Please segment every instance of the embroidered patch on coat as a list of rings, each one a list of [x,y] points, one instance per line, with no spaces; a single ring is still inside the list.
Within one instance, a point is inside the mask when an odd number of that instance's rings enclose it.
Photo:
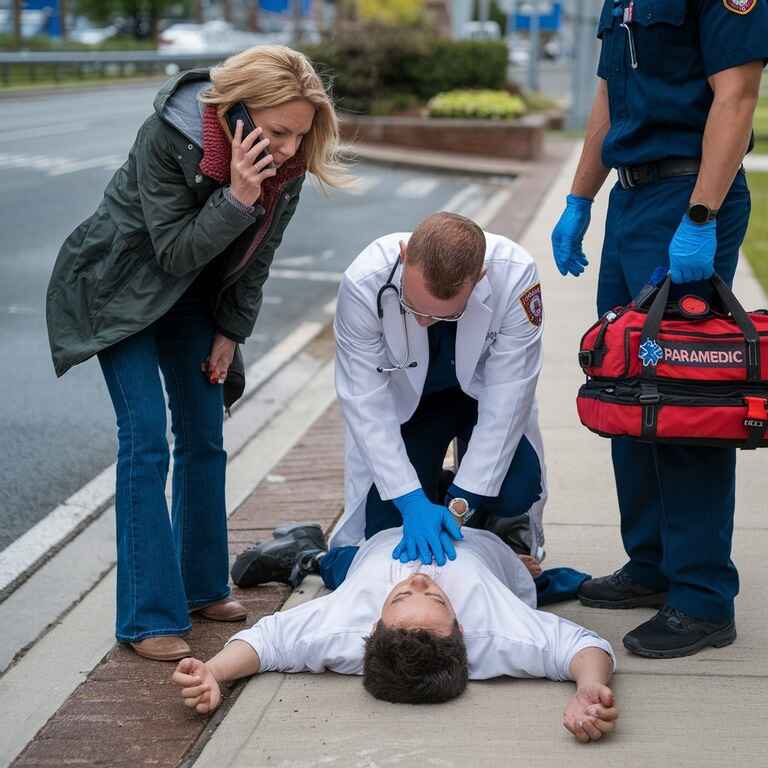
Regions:
[[[520,296],[520,301],[530,322],[537,326],[541,325],[543,317],[543,305],[540,284],[537,283]]]
[[[757,4],[757,0],[723,0],[725,7],[732,12],[741,15],[745,15],[751,12]]]

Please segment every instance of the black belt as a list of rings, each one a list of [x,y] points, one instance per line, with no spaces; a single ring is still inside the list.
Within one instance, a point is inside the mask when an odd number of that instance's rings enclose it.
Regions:
[[[635,166],[629,166],[617,168],[619,182],[624,190],[670,178],[680,176],[697,175],[700,167],[700,158],[690,158],[678,157],[676,158],[668,158],[658,161]]]

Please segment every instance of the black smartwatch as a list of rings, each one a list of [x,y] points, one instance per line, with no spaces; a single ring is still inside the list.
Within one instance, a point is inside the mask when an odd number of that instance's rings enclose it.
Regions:
[[[712,209],[701,203],[692,203],[687,210],[687,215],[692,222],[700,225],[712,221],[716,218],[718,211]]]

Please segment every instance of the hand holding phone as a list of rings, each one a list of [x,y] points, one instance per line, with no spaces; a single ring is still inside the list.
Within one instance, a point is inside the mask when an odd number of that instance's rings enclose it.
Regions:
[[[245,205],[251,206],[257,202],[261,195],[261,186],[266,179],[275,175],[277,170],[269,150],[269,139],[262,139],[262,128],[255,126],[245,105],[238,101],[225,115],[227,124],[233,137],[230,171],[230,187],[234,197]]]

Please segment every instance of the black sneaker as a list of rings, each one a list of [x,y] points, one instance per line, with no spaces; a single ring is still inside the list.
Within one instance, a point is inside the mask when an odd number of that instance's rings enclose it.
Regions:
[[[323,553],[325,549],[318,548],[311,539],[286,536],[260,543],[239,555],[231,569],[232,580],[238,587],[247,588],[270,582],[277,582],[296,586],[307,573],[315,572],[317,556]]]
[[[737,636],[734,621],[719,624],[703,621],[692,617],[677,609],[665,606],[651,619],[624,636],[623,643],[628,650],[637,655],[650,658],[674,658],[692,655],[707,647],[723,647],[733,643]]]
[[[277,539],[289,537],[296,539],[308,539],[313,542],[314,546],[319,549],[327,550],[327,546],[324,534],[321,525],[317,523],[295,522],[289,522],[277,526],[273,531],[273,537]]]
[[[666,593],[656,591],[633,582],[623,568],[608,576],[586,580],[579,589],[577,595],[582,604],[589,607],[613,609],[626,609],[640,607],[660,607],[664,605],[666,598]]]

